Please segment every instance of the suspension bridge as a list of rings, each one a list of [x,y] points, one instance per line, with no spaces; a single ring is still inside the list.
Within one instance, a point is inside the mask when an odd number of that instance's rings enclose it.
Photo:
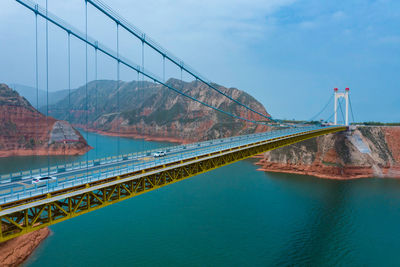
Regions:
[[[102,53],[116,62],[117,81],[120,80],[120,65],[132,70],[143,78],[159,84],[165,88],[179,94],[189,101],[194,101],[214,111],[247,123],[274,126],[276,130],[260,133],[225,138],[163,148],[167,155],[163,157],[154,157],[155,150],[144,151],[114,155],[104,158],[79,162],[61,164],[40,169],[1,175],[0,180],[0,242],[4,241],[77,216],[185,179],[262,153],[274,149],[323,135],[347,130],[347,125],[333,125],[325,126],[314,124],[292,126],[253,109],[224,92],[215,85],[131,24],[99,0],[84,0],[85,8],[85,32],[80,31],[50,12],[47,5],[43,8],[31,0],[14,0],[33,13],[35,21],[36,67],[36,88],[38,91],[38,18],[46,22],[46,84],[47,94],[49,89],[48,52],[49,40],[48,25],[52,24],[66,33],[68,42],[68,68],[69,90],[71,85],[70,42],[72,37],[85,44],[86,84],[86,99],[88,99],[88,49],[94,49],[97,65],[97,54]],[[263,120],[257,120],[235,114],[200,100],[165,82],[165,61],[175,64],[181,74],[185,73],[235,104],[260,117]],[[115,23],[116,31],[116,52],[88,35],[88,4]],[[120,29],[140,40],[142,52],[142,61],[139,65],[120,54],[119,48]],[[162,59],[163,78],[144,68],[144,46],[156,51]],[[47,181],[45,185],[31,184],[32,179],[39,176],[51,176],[57,179]],[[348,89],[344,95],[335,95],[335,103],[334,114],[336,123],[337,109],[336,100],[343,96],[348,102]],[[348,105],[346,105],[346,124],[348,124]],[[49,113],[47,102],[46,116]]]

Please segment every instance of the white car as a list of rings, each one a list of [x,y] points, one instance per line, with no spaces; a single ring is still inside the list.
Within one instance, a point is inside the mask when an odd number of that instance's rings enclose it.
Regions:
[[[152,155],[155,157],[162,157],[166,156],[166,152],[164,151],[160,151],[156,152]]]
[[[36,184],[40,185],[53,182],[57,179],[56,178],[51,176],[45,176],[41,177],[36,177],[32,179],[32,184]]]

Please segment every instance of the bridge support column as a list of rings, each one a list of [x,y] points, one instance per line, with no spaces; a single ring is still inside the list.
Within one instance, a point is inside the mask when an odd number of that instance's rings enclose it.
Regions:
[[[334,125],[337,125],[337,115],[338,103],[337,103],[340,98],[344,98],[346,103],[345,106],[345,125],[348,126],[349,124],[349,111],[348,113],[349,105],[349,88],[346,88],[344,94],[343,92],[339,93],[338,90],[338,88],[334,88],[334,96],[335,94],[334,101]]]

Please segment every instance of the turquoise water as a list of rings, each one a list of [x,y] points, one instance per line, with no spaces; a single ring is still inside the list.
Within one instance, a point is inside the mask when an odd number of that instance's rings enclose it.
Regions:
[[[300,175],[257,172],[252,160],[246,160],[192,178],[55,225],[51,227],[53,234],[43,242],[27,262],[26,266],[240,266],[300,265],[305,266],[400,266],[400,257],[398,251],[400,247],[400,181],[392,179],[363,179],[351,181],[324,180]],[[166,144],[138,141],[126,139],[126,145],[138,150],[141,146],[156,147]],[[102,149],[112,149],[118,141],[116,137],[97,136],[102,143]]]

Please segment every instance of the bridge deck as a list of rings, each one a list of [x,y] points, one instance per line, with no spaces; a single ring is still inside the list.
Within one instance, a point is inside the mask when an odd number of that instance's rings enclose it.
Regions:
[[[128,155],[107,161],[84,165],[84,168],[71,169],[64,172],[54,174],[57,178],[56,182],[48,184],[41,188],[33,185],[25,187],[23,191],[8,191],[1,197],[0,214],[0,242],[79,215],[158,188],[228,164],[280,147],[288,145],[321,135],[346,130],[346,127],[308,127],[304,128],[287,129],[278,131],[221,139],[167,148],[168,153],[166,157],[160,158],[153,158],[149,152]],[[5,187],[21,182],[10,181],[2,187]]]

